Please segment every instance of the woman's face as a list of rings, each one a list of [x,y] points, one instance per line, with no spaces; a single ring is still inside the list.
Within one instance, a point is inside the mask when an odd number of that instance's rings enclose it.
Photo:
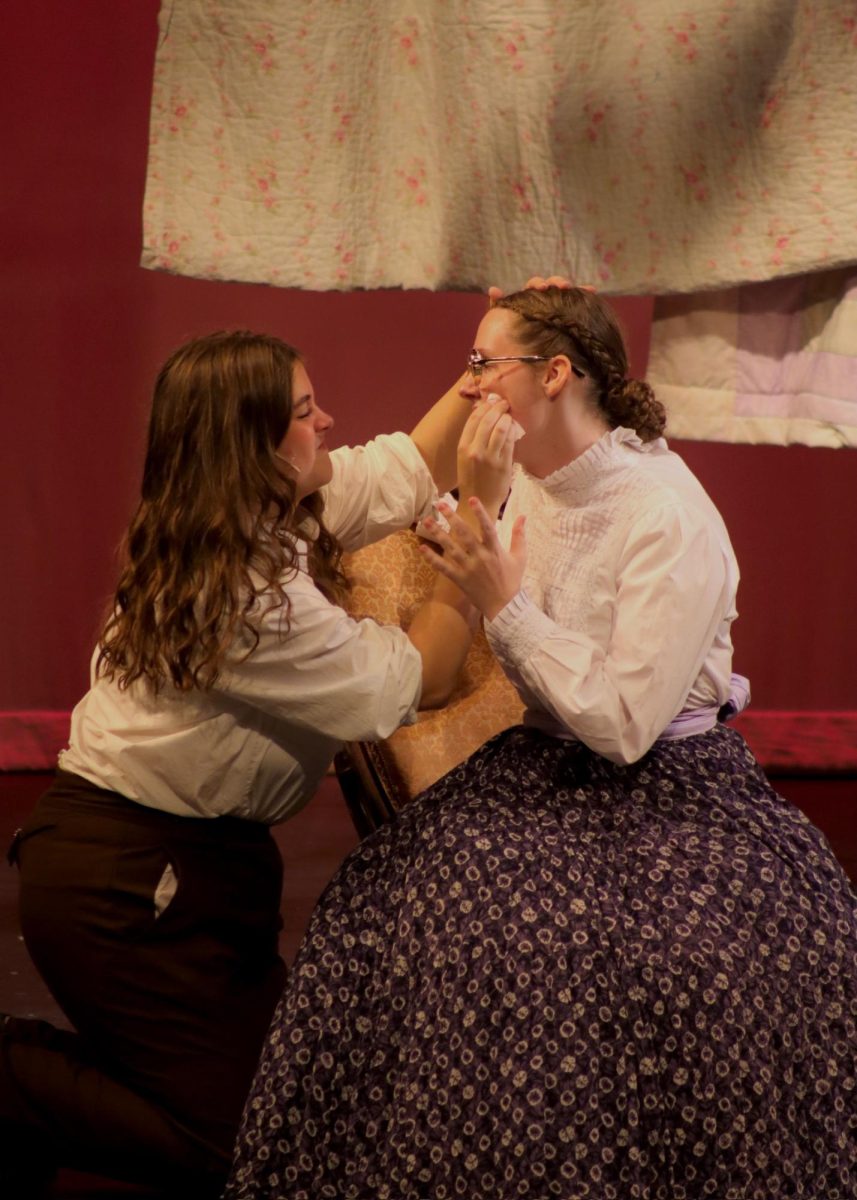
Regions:
[[[527,434],[535,434],[550,414],[550,405],[542,385],[543,364],[511,361],[484,365],[480,379],[471,378],[469,386],[463,390],[473,399],[483,398],[492,393],[509,402],[510,414],[521,426]],[[521,345],[514,333],[517,323],[516,315],[507,309],[493,308],[485,315],[478,328],[473,349],[481,358],[500,358],[531,354],[531,350]]]
[[[316,405],[312,386],[303,363],[298,362],[294,365],[292,380],[292,413],[289,427],[276,452],[286,465],[296,487],[296,497],[298,502],[332,480],[332,466],[325,436],[334,424],[333,419]]]

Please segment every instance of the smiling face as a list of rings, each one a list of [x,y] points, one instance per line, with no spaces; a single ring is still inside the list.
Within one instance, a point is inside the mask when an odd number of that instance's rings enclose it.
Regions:
[[[312,385],[303,364],[296,361],[292,376],[292,414],[288,429],[276,452],[283,461],[294,483],[298,502],[331,480],[332,466],[325,435],[333,426],[333,419],[316,405]]]

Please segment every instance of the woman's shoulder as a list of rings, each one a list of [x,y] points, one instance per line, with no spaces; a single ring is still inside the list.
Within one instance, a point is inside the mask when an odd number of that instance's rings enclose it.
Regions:
[[[704,517],[721,519],[717,507],[701,482],[684,460],[681,455],[670,449],[664,439],[658,439],[661,445],[648,454],[639,456],[639,474],[646,482],[652,503],[674,504],[679,507],[694,509]]]
[[[416,446],[409,436],[402,431],[378,435],[362,444],[340,446],[331,451],[331,460],[334,466],[334,478],[331,484],[327,484],[321,491],[326,491],[336,484],[336,476],[352,471],[367,470],[373,467],[382,469],[391,463],[398,463],[409,466],[423,461]]]

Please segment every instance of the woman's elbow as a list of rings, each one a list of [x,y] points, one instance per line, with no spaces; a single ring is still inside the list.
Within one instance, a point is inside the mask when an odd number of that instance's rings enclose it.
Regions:
[[[643,758],[654,745],[656,737],[653,733],[631,726],[607,731],[601,736],[586,742],[591,749],[618,766],[632,766]]]
[[[631,766],[640,760],[648,751],[651,747],[650,745],[642,747],[620,745],[610,752],[605,752],[604,756],[617,765],[622,766]]]
[[[443,708],[448,702],[454,689],[454,681],[431,681],[424,678],[423,687],[418,707],[419,711],[432,710]]]

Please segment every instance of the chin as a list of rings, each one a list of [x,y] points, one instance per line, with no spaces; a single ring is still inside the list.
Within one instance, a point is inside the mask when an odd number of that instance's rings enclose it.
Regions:
[[[318,465],[318,468],[315,473],[315,490],[322,487],[331,482],[333,475],[332,465],[328,457],[326,462]]]

